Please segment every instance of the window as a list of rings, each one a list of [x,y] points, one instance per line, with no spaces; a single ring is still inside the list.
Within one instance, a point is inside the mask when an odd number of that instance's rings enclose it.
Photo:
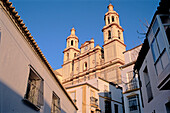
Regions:
[[[170,102],[169,102],[165,104],[166,109],[167,113],[170,113]]]
[[[91,89],[90,95],[91,97],[95,97],[95,92],[92,90]]]
[[[105,113],[111,113],[111,101],[105,100]]]
[[[133,78],[133,71],[129,71],[128,73],[127,71],[127,76],[129,83]]]
[[[118,29],[118,37],[120,40],[120,31]]]
[[[165,30],[169,44],[170,46],[170,26],[165,26]]]
[[[116,17],[116,20],[118,24],[118,17]]]
[[[151,48],[154,61],[155,65],[155,70],[156,68],[157,75],[160,75],[164,69],[165,69],[169,62],[168,54],[167,50],[170,48],[166,48],[166,45],[169,43],[169,36],[168,38],[169,34],[168,34],[170,23],[169,25],[170,20],[168,15],[164,15],[162,16],[157,16],[153,24],[152,28],[149,33],[148,38],[151,45]],[[159,26],[162,26],[163,24],[164,29],[161,29],[163,28]],[[161,21],[158,20],[162,19],[161,20]],[[164,31],[165,29],[165,33]],[[168,43],[166,43],[167,41]]]
[[[87,70],[87,62],[85,62],[84,65],[83,69],[84,71]]]
[[[119,105],[115,104],[114,103],[115,113],[118,113],[118,106]]]
[[[108,92],[108,86],[106,85],[104,85],[104,92]]]
[[[158,75],[160,75],[160,74],[163,70],[168,64],[168,57],[167,52],[165,50],[165,44],[163,38],[163,36],[160,30],[158,29],[155,35],[155,37],[152,42],[151,45],[151,47],[152,51],[155,64],[155,67]],[[165,60],[166,58],[167,60]]]
[[[70,96],[75,104],[76,102],[76,92],[74,91],[75,92],[70,92]]]
[[[74,59],[72,62],[72,71],[74,71]]]
[[[60,99],[53,91],[52,102],[51,113],[61,113],[60,100]]]
[[[28,101],[38,108],[39,109],[42,105],[43,107],[44,102],[43,95],[43,80],[35,70],[31,67],[30,66],[30,71],[28,81],[26,93],[24,99]]]
[[[71,40],[71,46],[73,46],[73,40]]]
[[[114,16],[112,16],[112,22],[114,22]]]
[[[108,16],[108,24],[110,24],[110,18]]]
[[[69,60],[69,53],[67,53],[67,60]]]
[[[144,72],[144,77],[146,89],[147,94],[148,98],[148,102],[150,102],[153,98],[152,89],[151,88],[150,79],[148,73],[147,67],[146,66],[143,72]]]
[[[74,53],[74,57],[76,57],[76,53]]]
[[[134,111],[137,110],[137,105],[138,107],[137,103],[137,99],[136,96],[133,96],[128,98],[129,104],[129,109],[130,111]]]
[[[108,34],[108,39],[111,39],[111,31],[109,29]]]
[[[134,75],[133,71],[129,71],[131,72],[127,72],[127,76],[128,82],[126,85],[126,91],[136,89],[137,87],[137,82],[135,77],[134,79]]]

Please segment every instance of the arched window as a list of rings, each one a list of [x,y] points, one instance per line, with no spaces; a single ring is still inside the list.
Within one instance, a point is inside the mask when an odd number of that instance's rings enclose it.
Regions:
[[[112,16],[112,22],[114,22],[114,16]]]
[[[71,46],[73,46],[73,40],[71,40]]]
[[[120,40],[120,31],[118,29],[118,37]]]
[[[74,53],[74,57],[76,57],[76,53]]]
[[[108,24],[110,24],[110,18],[108,16]]]
[[[67,60],[69,60],[69,53],[67,53]]]
[[[108,39],[111,39],[111,31],[109,29],[108,34]]]
[[[87,70],[87,62],[85,62],[83,68],[84,71]]]

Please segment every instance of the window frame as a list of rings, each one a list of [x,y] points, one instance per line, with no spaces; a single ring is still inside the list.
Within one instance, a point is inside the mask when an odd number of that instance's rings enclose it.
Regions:
[[[24,96],[23,101],[28,105],[34,109],[38,111],[38,110],[42,109],[41,108],[44,104],[44,80],[38,73],[30,64],[29,66],[29,74],[27,82],[26,92]],[[38,87],[37,83],[34,84],[33,82],[32,80],[32,86],[30,84],[31,78],[38,78],[40,80],[39,85]],[[34,98],[35,100],[35,96],[32,98],[28,97],[32,94],[34,95],[35,93],[39,96],[36,97],[37,99],[35,102]],[[34,89],[36,90],[32,89],[33,90],[32,93],[29,91],[31,91],[31,86],[33,88],[33,84],[34,86],[35,84],[36,89]],[[31,99],[33,99],[32,101],[31,103]]]
[[[155,69],[158,76],[161,74],[168,64],[169,63],[165,63],[162,59],[162,57],[167,57],[169,60],[170,63],[170,54],[168,52],[170,47],[168,38],[165,31],[164,26],[168,26],[169,28],[170,24],[166,24],[162,23],[161,18],[161,17],[166,16],[170,16],[170,15],[157,15],[152,25],[152,27],[150,31],[148,36],[151,48],[152,56],[153,56],[154,64]],[[160,41],[160,35],[163,42],[161,43],[160,43],[159,39]],[[164,46],[162,46],[163,44]],[[163,49],[161,48],[163,47]]]
[[[111,39],[111,32],[112,31],[108,30],[108,40]]]
[[[52,96],[51,110],[51,113],[58,113],[58,112],[54,112],[53,110],[55,106],[59,112],[59,113],[61,113],[61,108],[60,99],[58,95],[53,91]],[[55,102],[54,101],[58,99],[59,100],[58,103],[60,105],[55,105]],[[55,96],[56,99],[54,99]]]
[[[138,110],[138,105],[139,107],[138,102],[139,104],[137,95],[132,95],[134,96],[128,97],[129,109],[130,113],[131,111],[135,111]],[[131,106],[130,107],[130,102],[133,101],[134,101],[134,99],[136,104]],[[135,108],[135,109],[134,110],[134,108]]]
[[[144,82],[145,82],[144,86],[145,86],[148,99],[148,104],[153,98],[153,94],[151,84],[149,75],[148,71],[147,66],[146,66],[143,71],[144,77]],[[147,77],[147,78],[146,79],[146,77]],[[150,87],[149,88],[149,86],[150,86]]]

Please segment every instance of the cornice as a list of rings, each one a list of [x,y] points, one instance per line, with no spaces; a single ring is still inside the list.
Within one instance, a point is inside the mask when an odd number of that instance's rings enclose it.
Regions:
[[[116,25],[118,28],[122,30],[123,33],[124,30],[121,26],[114,22],[112,22],[112,23],[108,25],[103,27],[102,32],[106,29],[112,26],[112,25]]]
[[[78,52],[80,52],[80,50],[76,48],[69,46],[71,47],[66,48],[63,52],[63,53],[69,51],[67,50],[73,49]]]
[[[119,42],[126,47],[126,46],[123,42],[118,39],[114,39],[104,44],[103,47],[115,41],[118,41]]]

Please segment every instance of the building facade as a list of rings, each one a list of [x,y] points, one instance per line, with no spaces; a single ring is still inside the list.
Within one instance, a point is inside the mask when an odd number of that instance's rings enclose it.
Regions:
[[[96,78],[82,82],[78,84],[73,85],[66,87],[67,90],[73,100],[78,108],[78,113],[123,113],[123,109],[122,94],[122,88],[112,83],[101,78],[97,78],[99,77]]]
[[[169,36],[170,30],[170,10],[169,1],[167,0],[161,0],[159,4],[160,5],[154,15],[152,19],[152,21],[149,28],[148,29],[144,43],[140,52],[134,69],[135,73],[138,73],[139,77],[142,96],[143,104],[143,111],[146,113],[170,113],[170,47],[170,34]]]
[[[124,65],[120,67],[121,71],[122,82],[123,94],[124,103],[125,113],[143,113],[141,97],[139,86],[138,75],[136,74],[134,74],[133,70],[136,60],[138,56],[138,54],[142,46],[142,44],[140,45],[135,47],[131,49],[124,52],[125,59],[125,63]]]
[[[75,82],[80,80],[84,80],[84,77],[88,77],[92,78],[96,76],[103,78],[111,82],[113,82],[117,84],[121,83],[120,69],[118,68],[124,64],[124,57],[123,53],[125,50],[126,45],[124,44],[123,35],[123,30],[119,23],[119,16],[117,12],[113,10],[113,5],[109,4],[108,9],[108,11],[105,15],[105,25],[102,30],[103,31],[104,39],[104,44],[102,49],[99,45],[94,46],[94,41],[93,37],[90,41],[87,41],[83,44],[81,46],[79,50],[78,46],[79,40],[77,36],[75,34],[75,30],[73,27],[71,30],[71,35],[67,37],[67,45],[63,52],[64,54],[64,61],[62,67],[63,68],[57,71],[61,74],[63,83],[68,84],[73,82],[69,80],[75,79],[74,80]]]
[[[94,46],[94,41],[93,37],[90,41],[87,41],[78,48],[79,40],[75,33],[75,29],[73,27],[71,30],[71,34],[67,38],[67,42],[66,47],[63,52],[64,54],[64,59],[63,63],[62,68],[55,71],[65,87],[68,92],[77,106],[78,108],[78,113],[95,113],[99,112],[104,113],[123,113],[123,109],[122,90],[117,84],[121,84],[120,66],[124,65],[124,53],[126,45],[124,43],[123,34],[123,30],[119,23],[119,16],[117,12],[113,10],[113,5],[109,3],[108,11],[105,15],[105,25],[102,30],[104,38],[104,43],[103,48],[98,45]]]
[[[12,3],[7,0],[0,0],[0,112],[3,113],[76,113],[78,109],[58,79],[55,75],[53,70],[47,61],[40,49],[31,35],[31,34],[25,25],[20,18],[20,17],[14,7],[12,7]]]

